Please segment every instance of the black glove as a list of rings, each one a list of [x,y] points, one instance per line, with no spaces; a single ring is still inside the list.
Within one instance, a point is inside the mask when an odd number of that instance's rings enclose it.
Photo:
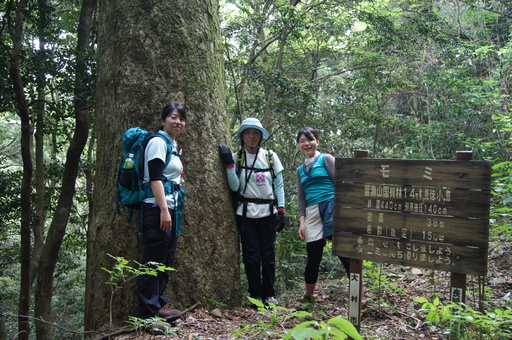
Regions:
[[[234,165],[234,161],[232,155],[231,149],[227,146],[223,144],[219,144],[219,153],[221,161],[223,162],[226,167],[231,167]]]
[[[276,216],[276,228],[277,232],[281,232],[285,227],[285,209],[281,207],[279,209],[278,207],[278,212]]]

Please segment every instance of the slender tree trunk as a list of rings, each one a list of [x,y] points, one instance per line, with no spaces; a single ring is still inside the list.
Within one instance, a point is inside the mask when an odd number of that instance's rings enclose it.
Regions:
[[[24,17],[23,13],[27,5],[27,1],[23,0],[18,2],[16,10],[16,20],[15,29],[12,33],[13,49],[10,61],[9,68],[10,75],[13,82],[16,99],[16,104],[17,112],[21,120],[21,151],[23,163],[23,174],[21,190],[21,219],[20,238],[21,242],[20,257],[20,264],[21,268],[20,281],[19,312],[18,323],[19,340],[24,340],[28,339],[30,327],[28,318],[30,303],[30,235],[31,211],[31,182],[33,167],[30,150],[31,129],[28,108],[24,92],[24,87],[20,71],[20,58],[22,50],[23,30]]]
[[[90,44],[93,13],[96,4],[96,0],[83,0],[78,29],[77,58],[75,69],[76,74],[75,85],[75,127],[73,137],[67,152],[61,189],[55,213],[50,226],[39,264],[39,270],[37,274],[37,283],[35,293],[35,316],[46,321],[52,321],[53,276],[59,252],[65,233],[72,205],[76,181],[82,152],[87,142],[89,130],[89,122],[88,97],[84,95],[86,84],[91,79],[87,75],[87,66],[85,57]],[[53,339],[53,327],[46,322],[36,322],[36,333],[39,340]]]
[[[39,13],[38,18],[39,43],[38,54],[38,59],[39,63],[37,72],[38,96],[36,126],[34,135],[35,143],[35,153],[36,175],[35,173],[36,200],[35,215],[33,223],[33,249],[30,267],[30,282],[33,283],[37,271],[40,258],[44,243],[45,209],[45,181],[44,156],[44,141],[45,95],[46,76],[44,73],[44,64],[46,56],[46,38],[44,35],[44,26],[48,19],[46,1],[44,0],[38,0],[38,9]]]
[[[226,113],[222,51],[218,7],[218,1],[201,0],[173,1],[101,0],[98,54],[97,117],[97,157],[94,198],[95,206],[95,219],[92,243],[94,252],[89,260],[87,279],[92,281],[86,299],[86,329],[97,329],[108,324],[108,315],[112,312],[114,323],[119,324],[136,314],[137,299],[133,280],[115,293],[111,311],[109,305],[110,293],[107,274],[102,268],[112,269],[113,262],[107,255],[121,256],[128,260],[140,261],[142,240],[139,234],[137,217],[130,226],[126,221],[126,213],[117,217],[115,205],[115,188],[118,164],[121,154],[121,136],[128,127],[137,126],[149,129],[161,124],[160,114],[165,104],[172,100],[182,100],[187,110],[186,131],[178,142],[183,151],[186,185],[185,210],[175,263],[176,272],[172,272],[167,292],[174,307],[179,308],[188,307],[197,301],[207,306],[214,301],[235,305],[241,302],[238,240],[225,173],[218,156],[218,143],[227,143],[229,138],[228,118]]]
[[[0,311],[0,340],[6,340],[7,338],[6,321],[6,317]]]

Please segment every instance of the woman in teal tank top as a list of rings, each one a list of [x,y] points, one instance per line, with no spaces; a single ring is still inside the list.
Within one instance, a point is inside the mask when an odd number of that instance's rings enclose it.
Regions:
[[[334,185],[335,159],[331,154],[319,153],[318,146],[320,142],[317,131],[310,127],[304,127],[297,133],[297,143],[301,152],[306,156],[305,162],[298,168],[296,181],[298,190],[298,207],[300,218],[300,226],[298,231],[300,238],[306,242],[306,246],[308,259],[305,270],[305,299],[309,300],[313,297],[318,277],[320,263],[322,259],[323,251],[327,239],[332,239],[333,227]],[[339,257],[348,275],[350,262],[348,258]]]

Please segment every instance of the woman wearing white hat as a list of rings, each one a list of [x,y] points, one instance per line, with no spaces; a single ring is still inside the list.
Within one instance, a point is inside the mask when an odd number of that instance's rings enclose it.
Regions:
[[[236,204],[236,216],[241,238],[242,254],[251,297],[266,303],[276,303],[274,286],[275,276],[275,248],[276,232],[283,230],[285,223],[285,200],[282,171],[283,167],[277,155],[272,151],[261,147],[261,141],[268,138],[268,133],[257,118],[247,118],[242,123],[235,137],[240,138],[242,149],[237,153],[232,153],[229,147],[219,144],[219,150],[221,159],[227,170],[228,183],[231,190],[238,193],[238,198]]]

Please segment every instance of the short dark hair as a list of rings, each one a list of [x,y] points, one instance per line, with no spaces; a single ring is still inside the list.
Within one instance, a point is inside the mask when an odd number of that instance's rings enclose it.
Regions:
[[[186,121],[186,111],[185,109],[180,103],[176,102],[170,102],[164,107],[162,112],[161,119],[164,120],[175,110],[173,109],[177,109],[183,119]]]
[[[311,141],[312,140],[318,140],[318,132],[314,128],[308,127],[304,127],[299,130],[299,131],[296,138],[296,142],[299,143],[300,137],[302,135],[303,135]]]

